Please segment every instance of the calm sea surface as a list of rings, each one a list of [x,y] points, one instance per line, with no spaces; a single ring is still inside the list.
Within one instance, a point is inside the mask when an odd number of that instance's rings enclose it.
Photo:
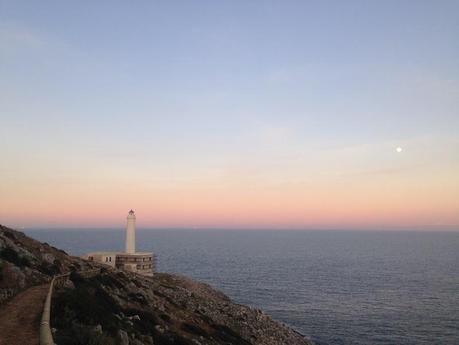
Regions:
[[[145,230],[137,230],[137,249],[156,252],[158,270],[183,274],[208,283],[225,292],[236,302],[263,309],[277,320],[288,324],[309,337],[318,344],[459,344],[459,233],[407,232],[312,231],[170,230]],[[97,250],[122,250],[124,245],[124,230],[50,230],[38,229],[25,232],[41,241],[45,241],[74,255]]]

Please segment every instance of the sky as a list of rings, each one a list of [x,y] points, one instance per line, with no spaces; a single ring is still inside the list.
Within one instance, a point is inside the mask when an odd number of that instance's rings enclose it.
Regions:
[[[316,229],[404,229],[459,230],[459,1],[363,1],[42,1],[0,0],[0,223],[17,227],[123,227],[128,209],[135,208],[139,227]]]

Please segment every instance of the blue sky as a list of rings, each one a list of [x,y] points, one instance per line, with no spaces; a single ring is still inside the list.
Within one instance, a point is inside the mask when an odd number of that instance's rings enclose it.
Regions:
[[[459,81],[459,1],[176,1],[96,1],[0,1],[0,137],[4,165],[0,172],[4,185],[0,190],[9,194],[15,185],[25,189],[17,197],[38,201],[39,189],[30,196],[24,186],[66,189],[75,184],[89,193],[102,176],[108,176],[112,187],[132,181],[139,185],[152,183],[159,188],[170,185],[179,189],[191,185],[236,185],[242,190],[249,189],[253,180],[262,181],[268,190],[278,183],[313,181],[329,184],[321,178],[328,174],[371,174],[375,172],[411,171],[415,180],[424,178],[422,171],[433,171],[429,175],[436,187],[446,177],[458,173]],[[403,161],[393,155],[396,146],[402,146],[408,152]],[[453,178],[443,192],[452,193],[458,190],[458,180]],[[445,206],[457,211],[458,201],[448,194]],[[2,214],[18,217],[16,210],[8,208]]]

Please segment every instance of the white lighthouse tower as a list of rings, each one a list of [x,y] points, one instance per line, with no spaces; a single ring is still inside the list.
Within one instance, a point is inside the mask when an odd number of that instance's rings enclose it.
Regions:
[[[126,239],[126,253],[131,254],[135,254],[135,226],[136,218],[133,210],[131,209],[128,214],[127,218]]]

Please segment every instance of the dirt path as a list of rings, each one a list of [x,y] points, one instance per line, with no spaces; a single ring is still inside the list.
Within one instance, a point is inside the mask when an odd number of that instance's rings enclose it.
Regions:
[[[44,301],[50,284],[43,285],[32,287],[20,293],[6,304],[0,307],[0,345],[39,345],[39,332],[40,322]]]

